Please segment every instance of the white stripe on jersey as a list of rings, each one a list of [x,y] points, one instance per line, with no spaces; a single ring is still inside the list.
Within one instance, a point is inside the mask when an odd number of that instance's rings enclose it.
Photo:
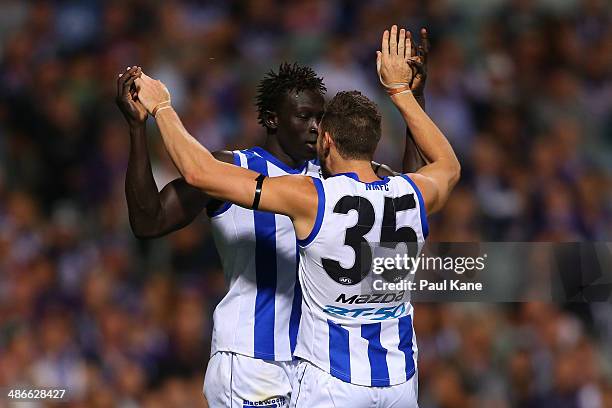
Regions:
[[[210,214],[214,237],[229,287],[228,292],[215,309],[211,354],[220,351],[228,351],[266,360],[287,361],[291,360],[296,341],[301,311],[301,291],[296,282],[298,254],[293,226],[290,219],[285,216],[250,210],[226,203],[217,212]],[[234,164],[274,177],[290,174],[307,174],[315,177],[319,176],[319,166],[311,161],[302,169],[291,169],[262,148],[255,148],[234,152]]]
[[[408,381],[416,371],[416,358],[417,350],[412,321],[413,309],[403,292],[393,293],[385,303],[367,303],[371,292],[357,260],[365,258],[363,251],[370,250],[372,244],[380,242],[404,242],[413,244],[411,251],[420,251],[428,232],[423,200],[416,186],[407,176],[397,176],[370,183],[361,183],[355,173],[347,173],[320,180],[314,180],[319,196],[319,209],[313,231],[308,238],[300,242],[299,278],[303,293],[302,317],[295,356],[305,359],[343,381],[366,386],[390,386]],[[367,272],[371,265],[364,264]],[[363,244],[363,238],[370,244]]]

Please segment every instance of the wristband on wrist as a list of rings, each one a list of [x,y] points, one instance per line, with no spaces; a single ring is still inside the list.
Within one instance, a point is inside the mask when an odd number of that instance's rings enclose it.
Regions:
[[[386,90],[388,94],[388,95],[392,96],[394,95],[406,93],[410,93],[412,92],[409,85],[405,85],[403,86],[389,89],[389,88]]]
[[[403,94],[412,93],[412,91],[410,90],[403,90],[405,91],[398,92],[390,95],[391,97]]]
[[[406,87],[410,88],[410,84],[406,82],[396,82],[388,84],[386,84],[383,80],[381,75],[379,73],[379,80],[380,82],[387,91],[394,89],[402,88]]]
[[[159,108],[156,113],[156,115],[163,110],[166,109],[172,108],[172,106],[170,105],[166,106],[164,106]],[[155,118],[157,117],[155,116],[154,116]]]
[[[152,111],[151,113],[153,117],[156,117],[156,115],[160,110],[171,107],[171,103],[170,100],[169,100],[162,102],[155,106]]]

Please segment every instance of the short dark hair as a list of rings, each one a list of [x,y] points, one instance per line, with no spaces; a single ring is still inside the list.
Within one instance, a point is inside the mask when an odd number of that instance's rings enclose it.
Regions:
[[[381,136],[381,116],[376,104],[357,91],[344,91],[338,93],[327,105],[320,124],[321,132],[328,132],[336,144],[339,154],[345,159],[364,159],[371,160]]]
[[[272,70],[268,72],[260,82],[257,88],[256,104],[258,111],[258,122],[265,126],[264,119],[264,113],[267,111],[276,111],[279,103],[287,92],[293,90],[299,92],[305,90],[313,90],[319,93],[323,96],[326,91],[322,78],[317,76],[313,69],[307,66],[301,66],[296,63],[290,64],[285,62],[280,65],[277,74]]]

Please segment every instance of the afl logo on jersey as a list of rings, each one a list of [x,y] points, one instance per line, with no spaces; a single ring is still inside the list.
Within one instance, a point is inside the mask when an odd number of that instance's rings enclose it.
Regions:
[[[349,285],[353,283],[353,280],[351,278],[344,276],[346,277],[340,277],[339,279],[339,283],[347,285]]]

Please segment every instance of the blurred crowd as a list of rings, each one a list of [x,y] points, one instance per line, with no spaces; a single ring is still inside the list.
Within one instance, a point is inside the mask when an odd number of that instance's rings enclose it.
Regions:
[[[201,387],[210,349],[211,313],[226,287],[205,217],[163,239],[139,242],[130,233],[123,187],[129,149],[128,129],[114,103],[116,75],[134,63],[167,84],[187,129],[210,149],[248,147],[263,141],[264,131],[257,123],[253,97],[258,79],[285,60],[310,64],[324,79],[331,97],[339,90],[358,89],[378,102],[383,114],[383,136],[376,159],[399,169],[405,125],[378,85],[374,62],[382,31],[395,22],[416,32],[425,25],[432,41],[426,95],[427,110],[451,141],[462,163],[464,178],[441,214],[431,219],[431,239],[439,241],[609,241],[612,235],[612,4],[606,0],[376,0],[359,2],[319,0],[171,1],[4,1],[0,3],[0,386],[53,386],[67,389],[74,407],[133,407],[202,406]],[[419,347],[420,402],[423,408],[486,407],[612,408],[612,306],[608,304],[464,304],[416,304],[416,328]],[[156,181],[160,187],[178,175],[161,144],[153,122],[148,127]]]

